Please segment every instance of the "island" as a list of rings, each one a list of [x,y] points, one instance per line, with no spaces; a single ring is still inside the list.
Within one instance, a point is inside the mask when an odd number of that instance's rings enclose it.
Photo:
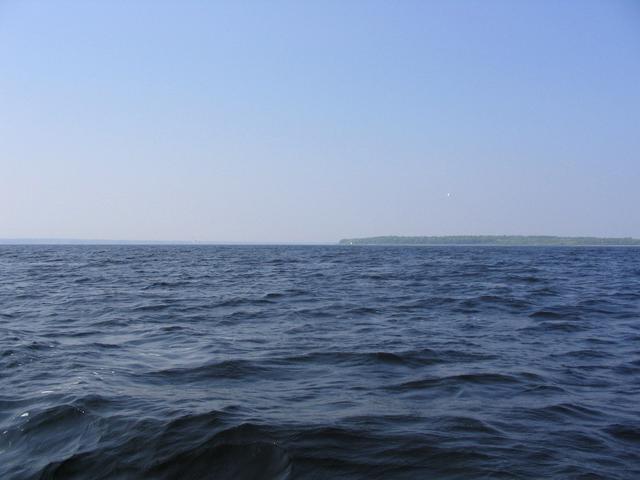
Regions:
[[[515,235],[457,235],[455,236],[379,236],[375,237],[343,239],[338,242],[342,245],[404,245],[408,246],[451,245],[472,246],[476,245],[497,246],[640,246],[640,239],[625,237],[608,238],[596,237],[568,237],[539,235],[535,236]]]

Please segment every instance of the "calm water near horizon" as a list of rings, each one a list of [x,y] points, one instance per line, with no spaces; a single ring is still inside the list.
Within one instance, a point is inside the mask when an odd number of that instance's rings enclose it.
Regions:
[[[640,248],[533,247],[166,246],[92,246],[0,245],[0,479],[99,479],[104,478],[215,479],[328,479],[501,478],[640,479]]]

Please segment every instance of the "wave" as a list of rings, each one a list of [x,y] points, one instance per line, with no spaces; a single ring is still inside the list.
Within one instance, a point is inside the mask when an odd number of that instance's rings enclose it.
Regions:
[[[514,478],[640,478],[638,406],[640,402],[640,326],[640,248],[466,248],[224,246],[0,247],[0,479],[215,478],[315,479]]]

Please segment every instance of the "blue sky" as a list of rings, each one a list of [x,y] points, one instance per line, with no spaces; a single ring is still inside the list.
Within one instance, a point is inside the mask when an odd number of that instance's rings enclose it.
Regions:
[[[0,1],[0,237],[61,237],[114,239],[319,242],[381,234],[428,235],[451,234],[541,234],[640,236],[640,1],[322,1],[318,2],[92,1]]]

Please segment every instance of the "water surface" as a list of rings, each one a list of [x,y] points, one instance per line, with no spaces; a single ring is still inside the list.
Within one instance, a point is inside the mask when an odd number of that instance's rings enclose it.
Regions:
[[[0,479],[199,478],[354,478],[523,478],[640,479],[640,248],[624,248],[191,246],[0,246]]]

